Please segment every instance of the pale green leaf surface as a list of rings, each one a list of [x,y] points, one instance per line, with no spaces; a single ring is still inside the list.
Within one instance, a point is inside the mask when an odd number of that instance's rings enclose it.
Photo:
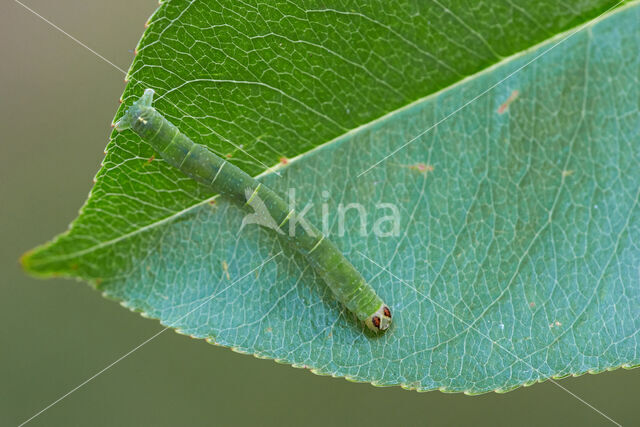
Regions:
[[[337,302],[304,261],[267,230],[248,225],[238,234],[244,211],[218,197],[213,205],[206,200],[209,194],[158,160],[146,164],[151,151],[131,134],[117,135],[90,200],[70,233],[26,258],[27,266],[36,273],[61,273],[94,281],[109,296],[185,333],[245,352],[311,368],[316,372],[380,384],[475,393],[508,389],[552,377],[640,364],[640,248],[639,172],[640,94],[640,6],[632,4],[573,36],[363,176],[356,175],[554,45],[558,38],[326,144],[261,180],[282,194],[295,187],[298,207],[314,203],[307,217],[320,226],[323,201],[330,207],[331,238],[392,307],[395,321],[390,332],[372,339]],[[283,134],[279,148],[302,144],[300,154],[387,111],[353,118],[323,94],[326,103],[312,106],[340,124],[333,129],[328,119],[311,128],[312,117],[298,117],[309,129],[281,130],[301,124],[294,117],[263,114],[246,120],[271,119],[271,136]],[[193,114],[183,118],[160,99],[157,108],[175,118],[186,133],[198,140],[211,139],[200,123],[225,131],[221,122],[214,126],[208,111],[221,111],[211,100],[226,99],[222,89],[211,81],[194,92],[186,86],[174,92]],[[388,213],[376,208],[379,203],[393,203],[401,210],[401,234],[397,237],[362,236],[352,211],[344,235],[337,233],[337,205],[357,202],[366,207],[369,233],[375,220]],[[269,100],[259,87],[233,86],[248,102],[255,96],[254,113],[270,107],[287,110],[283,96]],[[160,82],[172,67],[138,64],[131,76],[145,69]],[[354,104],[368,107],[384,94],[362,89]],[[396,108],[407,103],[418,86],[403,88],[403,96],[388,102]],[[233,154],[251,172],[261,172],[253,159]],[[497,111],[515,90],[519,95],[502,114]],[[250,125],[238,126],[232,113],[229,126],[252,132]],[[223,18],[211,19],[211,27],[228,25]],[[425,173],[410,166],[421,163],[430,166]],[[256,159],[272,165],[272,153]],[[179,50],[164,57],[179,62]],[[423,90],[434,92],[438,84],[424,85]],[[255,272],[250,271],[281,251]]]

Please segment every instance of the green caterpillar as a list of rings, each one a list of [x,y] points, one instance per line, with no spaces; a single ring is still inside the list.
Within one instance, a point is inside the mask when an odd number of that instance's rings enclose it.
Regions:
[[[132,105],[115,125],[118,131],[130,129],[150,145],[170,164],[197,181],[208,185],[213,191],[253,206],[252,201],[257,197],[266,211],[262,215],[268,214],[271,218],[256,222],[264,225],[271,221],[278,225],[277,231],[295,215],[295,211],[290,211],[285,201],[274,192],[237,167],[214,154],[202,145],[195,143],[152,107],[154,91],[148,88],[141,97]],[[296,222],[295,232],[290,234],[289,238],[296,250],[303,254],[331,289],[337,299],[341,302],[373,331],[379,332],[388,329],[391,323],[391,313],[389,308],[378,296],[372,288],[332,242],[311,224],[307,224],[303,227]],[[261,215],[260,211],[253,215]]]

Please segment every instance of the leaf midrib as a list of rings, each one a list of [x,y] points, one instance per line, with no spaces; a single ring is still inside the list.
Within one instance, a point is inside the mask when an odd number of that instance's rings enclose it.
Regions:
[[[349,130],[342,134],[305,152],[287,160],[287,165],[279,163],[259,174],[254,177],[260,179],[278,171],[291,164],[311,155],[320,150],[337,143],[353,135],[370,128],[418,105],[470,81],[489,73],[496,69],[516,60],[529,53],[548,45],[554,45],[540,54],[463,105],[435,124],[419,134],[419,138],[441,123],[451,117],[513,76],[580,31],[591,26],[612,15],[638,4],[640,0],[635,0],[628,2],[622,0],[594,18],[583,22],[569,29],[548,38],[523,50],[506,57],[488,67],[467,76],[434,92],[387,113],[371,121]],[[176,219],[198,207],[216,199],[220,195],[216,195],[202,200],[172,214],[127,233],[74,252],[47,258],[39,262],[35,260],[30,260],[29,265],[47,264],[81,256],[112,245]],[[63,236],[69,234],[70,230],[63,234]],[[92,189],[89,198],[94,194]],[[130,67],[128,75],[133,71]]]

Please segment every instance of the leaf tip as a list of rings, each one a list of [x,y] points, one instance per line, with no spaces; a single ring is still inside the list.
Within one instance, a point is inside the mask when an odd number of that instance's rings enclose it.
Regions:
[[[25,252],[20,256],[19,261],[19,262],[21,266],[24,271],[29,273],[32,272],[31,265],[31,259],[34,252],[34,248]]]
[[[38,255],[40,252],[40,247],[36,247],[27,251],[20,256],[19,262],[24,272],[34,277],[43,278],[54,277],[57,275],[50,271],[46,271],[42,269],[41,265],[38,265]]]

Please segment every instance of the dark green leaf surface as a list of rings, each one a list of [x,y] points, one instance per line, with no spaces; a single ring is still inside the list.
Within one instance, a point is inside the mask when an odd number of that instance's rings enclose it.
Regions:
[[[546,378],[640,364],[640,281],[639,134],[640,6],[632,4],[556,45],[564,36],[509,59],[441,92],[409,104],[600,11],[610,3],[582,3],[583,9],[510,7],[431,4],[424,9],[361,2],[339,8],[285,5],[253,7],[192,4],[160,7],[141,43],[125,96],[128,103],[149,85],[162,95],[155,106],[191,136],[255,175],[282,157],[303,156],[262,181],[284,195],[294,187],[298,207],[313,203],[307,218],[321,226],[323,202],[330,208],[331,238],[394,309],[394,327],[382,337],[372,339],[340,306],[308,265],[270,232],[251,225],[238,234],[244,211],[209,193],[152,156],[151,149],[130,133],[115,135],[92,195],[69,233],[24,258],[28,269],[37,274],[63,274],[93,281],[108,295],[182,332],[245,352],[311,368],[318,372],[386,385],[402,384],[409,388],[477,392],[508,389]],[[387,213],[378,204],[392,203],[400,209],[401,236],[378,238],[372,232],[374,222]],[[367,236],[353,214],[343,235],[338,232],[336,212],[339,204],[360,203],[367,209]],[[505,81],[361,177],[357,175],[506,77]]]

